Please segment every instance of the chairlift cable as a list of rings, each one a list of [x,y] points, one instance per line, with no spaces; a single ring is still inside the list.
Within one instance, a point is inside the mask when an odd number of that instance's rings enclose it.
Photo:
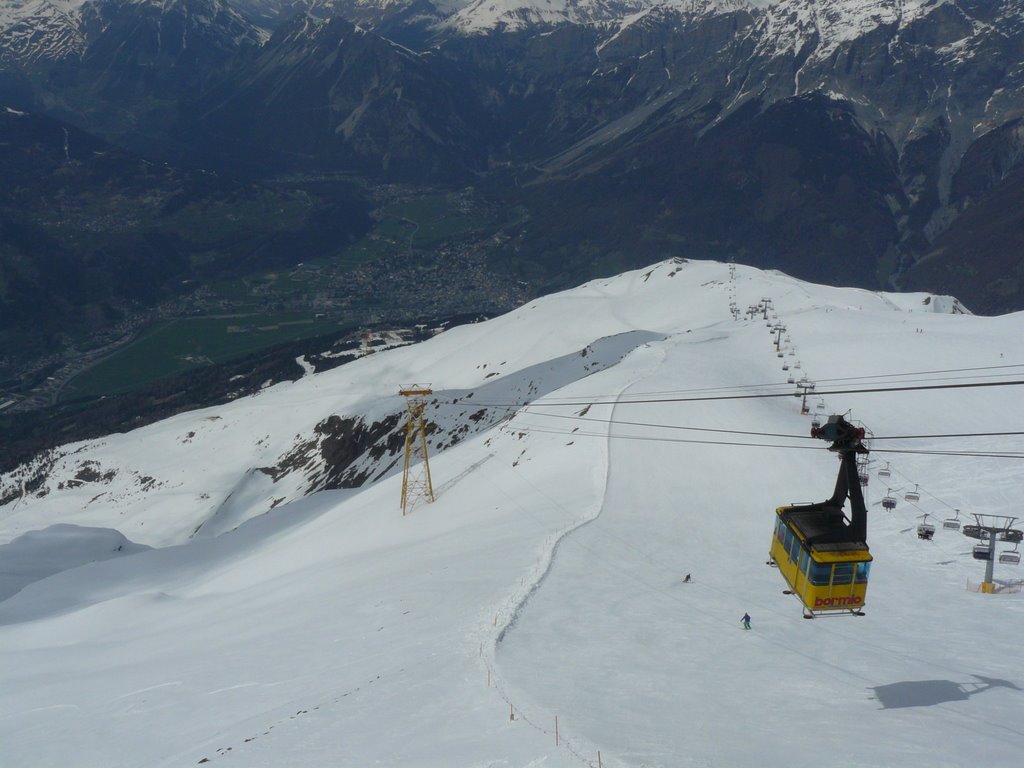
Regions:
[[[744,447],[808,450],[817,451],[817,446],[805,445],[787,445],[763,443],[728,441],[699,440],[648,435],[628,435],[594,432],[558,430],[541,426],[508,424],[508,428],[512,431],[559,435],[571,437],[582,436],[656,442]],[[1024,459],[1024,452],[986,452],[907,450],[897,449],[876,449],[877,452],[922,455],[960,456],[967,457]]]
[[[890,379],[902,377],[935,375],[942,374],[1020,368],[1024,368],[1024,363],[1006,365],[920,371],[847,377],[840,377],[818,380],[818,383],[830,383],[865,381],[876,379]],[[656,395],[676,395],[706,393],[781,387],[791,387],[790,382],[765,382],[765,383],[710,387],[697,387],[685,389],[661,390],[653,390],[633,394],[645,397]],[[594,394],[593,398],[615,398],[615,394]],[[624,395],[618,402],[623,404],[636,401],[628,400],[629,395]],[[993,374],[992,376],[1008,376],[1014,374],[1007,372],[1000,374]],[[575,403],[579,398],[569,398]],[[550,398],[551,401],[559,398]],[[984,378],[979,376],[973,378]]]
[[[570,414],[559,414],[531,411],[527,409],[524,413],[545,418],[556,418],[577,421],[587,421],[617,425],[646,427],[726,434],[733,434],[763,437],[774,437],[805,440],[813,440],[813,436],[738,430],[733,430],[716,428],[628,421]],[[1006,431],[1002,432],[987,432],[948,434],[880,436],[874,435],[868,438],[869,442],[877,440],[951,438],[1020,436],[1024,435],[1024,431]],[[875,452],[885,452],[885,449],[871,449]]]
[[[578,399],[553,402],[549,400],[520,403],[495,403],[477,402],[474,404],[485,407],[523,407],[527,405],[534,407],[556,407],[606,405],[626,405],[683,402],[701,402],[733,400],[800,397],[798,393],[788,391],[783,393],[767,393],[689,397],[648,398],[633,400],[617,400]],[[994,382],[977,382],[954,384],[920,385],[905,387],[887,387],[856,389],[843,389],[824,391],[814,391],[815,395],[820,397],[845,394],[867,394],[956,389],[986,388],[1024,385],[1024,380]]]

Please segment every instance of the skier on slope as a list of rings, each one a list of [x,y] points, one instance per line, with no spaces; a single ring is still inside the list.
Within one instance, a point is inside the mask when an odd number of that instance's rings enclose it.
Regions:
[[[747,630],[751,629],[750,622],[751,622],[751,618],[749,614],[745,612],[744,616],[742,618],[743,627]]]

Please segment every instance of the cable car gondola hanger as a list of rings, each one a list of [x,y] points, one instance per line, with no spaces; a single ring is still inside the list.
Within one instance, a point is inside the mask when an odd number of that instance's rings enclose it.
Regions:
[[[865,430],[852,425],[841,416],[831,415],[824,426],[812,428],[814,438],[832,441],[829,450],[839,453],[841,464],[832,497],[824,502],[778,507],[776,525],[770,551],[770,561],[777,565],[788,585],[787,593],[796,595],[803,604],[804,618],[812,618],[824,614],[843,614],[862,615],[871,560],[866,539],[867,514],[858,474],[857,455],[869,452],[863,442]],[[844,517],[843,506],[848,497],[850,501],[850,518]]]

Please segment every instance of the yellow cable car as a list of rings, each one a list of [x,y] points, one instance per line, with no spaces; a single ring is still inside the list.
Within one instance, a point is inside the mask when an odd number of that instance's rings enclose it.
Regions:
[[[860,615],[865,602],[871,558],[866,542],[809,543],[808,531],[817,527],[815,518],[820,517],[820,512],[809,510],[800,506],[783,506],[776,510],[777,518],[775,534],[770,551],[771,556],[790,587],[790,591],[802,600],[807,617],[826,612],[849,612]]]
[[[794,594],[803,602],[805,619],[824,613],[847,613],[863,616],[871,557],[866,540],[866,511],[857,470],[856,454],[868,452],[862,441],[865,430],[854,427],[839,416],[831,416],[825,426],[812,429],[812,436],[834,441],[829,449],[840,453],[842,462],[833,495],[829,500],[819,503],[784,506],[777,508],[775,530],[770,550],[771,560],[779,568],[789,587],[788,593]],[[843,514],[843,504],[848,497],[851,503],[850,519]]]

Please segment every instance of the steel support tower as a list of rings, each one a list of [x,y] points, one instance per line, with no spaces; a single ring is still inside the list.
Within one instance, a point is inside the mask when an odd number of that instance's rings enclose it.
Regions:
[[[404,450],[404,467],[402,484],[401,505],[403,517],[411,510],[419,499],[426,499],[428,503],[434,500],[429,464],[424,415],[426,398],[433,393],[429,386],[415,384],[401,389],[398,393],[407,398],[408,417]]]

